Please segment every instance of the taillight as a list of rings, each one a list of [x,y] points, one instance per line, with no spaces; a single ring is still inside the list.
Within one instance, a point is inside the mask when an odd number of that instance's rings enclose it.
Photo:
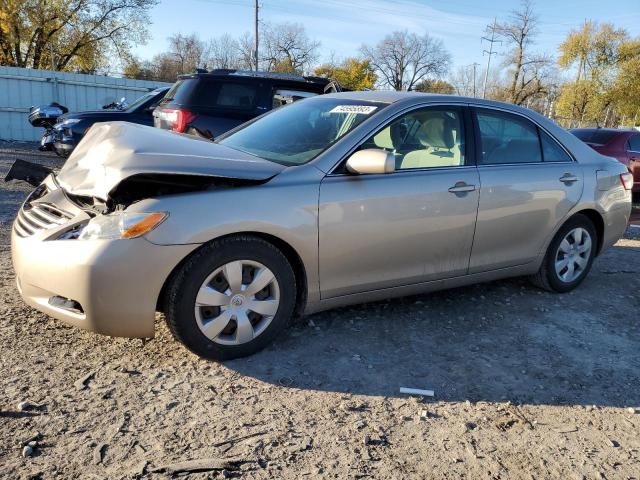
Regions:
[[[620,175],[620,179],[623,186],[625,190],[632,190],[634,181],[632,173],[626,172],[621,174]]]
[[[181,109],[162,109],[157,113],[158,118],[170,124],[171,130],[175,131],[179,133],[184,133],[188,124],[196,118],[195,114],[187,110]]]

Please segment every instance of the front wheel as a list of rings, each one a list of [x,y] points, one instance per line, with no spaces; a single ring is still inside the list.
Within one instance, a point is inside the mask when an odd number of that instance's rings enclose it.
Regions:
[[[196,252],[183,264],[173,277],[167,289],[166,308],[167,323],[174,336],[192,351],[203,357],[218,360],[226,360],[250,355],[262,349],[289,323],[294,311],[296,300],[296,280],[291,266],[282,252],[269,243],[256,237],[240,236],[213,241]]]
[[[577,214],[564,224],[556,234],[548,248],[546,255],[538,272],[532,278],[533,283],[544,289],[562,293],[570,291],[577,287],[584,279],[591,268],[597,246],[597,236],[594,226],[590,219],[583,215]]]

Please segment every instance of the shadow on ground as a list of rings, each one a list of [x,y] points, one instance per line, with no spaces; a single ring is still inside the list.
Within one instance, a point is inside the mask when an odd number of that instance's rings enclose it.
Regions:
[[[253,357],[227,362],[227,367],[266,382],[313,390],[333,391],[366,395],[398,396],[400,386],[435,390],[438,400],[509,401],[532,404],[623,406],[640,404],[640,303],[633,291],[624,287],[640,277],[640,249],[617,246],[596,262],[589,278],[577,291],[562,296],[536,290],[522,278],[326,312],[305,319],[274,346]]]

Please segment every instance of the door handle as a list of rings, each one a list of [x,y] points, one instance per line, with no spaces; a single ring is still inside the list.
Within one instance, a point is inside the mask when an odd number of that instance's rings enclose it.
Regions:
[[[566,173],[561,177],[558,179],[563,183],[568,184],[573,183],[578,181],[578,177],[569,173]]]
[[[462,181],[458,182],[453,186],[448,189],[449,192],[454,193],[461,193],[473,191],[476,189],[475,185],[468,184]]]

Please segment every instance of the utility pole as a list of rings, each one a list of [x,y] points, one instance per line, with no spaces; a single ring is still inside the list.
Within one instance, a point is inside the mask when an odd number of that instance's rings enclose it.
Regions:
[[[259,45],[259,34],[258,30],[259,14],[259,0],[255,0],[255,34],[254,32],[255,38],[255,49],[254,53],[255,65],[255,70],[258,71],[258,63],[259,55],[258,57]]]
[[[472,65],[473,71],[473,97],[476,98],[476,69],[480,64],[476,62],[475,61]]]
[[[486,93],[487,83],[490,66],[491,59],[492,55],[497,54],[493,50],[493,43],[503,43],[500,41],[495,39],[496,28],[497,26],[497,20],[494,16],[494,22],[491,28],[491,38],[485,37],[481,37],[481,43],[483,40],[489,42],[490,46],[488,51],[483,49],[483,56],[486,52],[488,55],[487,66],[485,72],[483,84],[483,88],[482,99],[486,98]]]

